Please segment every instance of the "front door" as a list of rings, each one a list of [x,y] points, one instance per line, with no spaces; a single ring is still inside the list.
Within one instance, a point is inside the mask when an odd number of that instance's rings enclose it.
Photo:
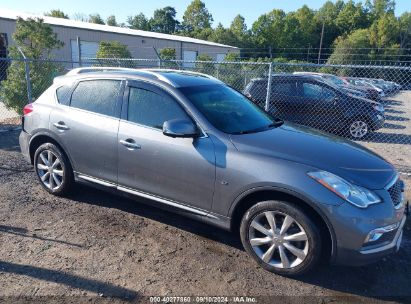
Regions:
[[[123,113],[124,117],[120,122],[118,140],[118,153],[119,157],[118,178],[119,187],[124,187],[165,199],[206,210],[211,208],[214,188],[215,174],[215,160],[214,147],[210,138],[205,135],[199,138],[173,138],[166,136],[162,133],[162,126],[165,121],[173,119],[191,119],[178,101],[168,93],[154,85],[143,83],[135,82],[126,89]]]

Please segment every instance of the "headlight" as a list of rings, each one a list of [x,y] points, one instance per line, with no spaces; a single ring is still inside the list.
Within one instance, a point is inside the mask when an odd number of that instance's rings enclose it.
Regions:
[[[375,105],[373,106],[376,111],[383,112],[384,110],[384,106],[380,104]]]
[[[381,202],[381,199],[375,194],[371,191],[365,188],[352,184],[345,180],[331,173],[324,171],[317,171],[315,172],[309,172],[308,175],[312,178],[334,193],[350,203],[360,208],[366,208],[370,205],[375,204]]]

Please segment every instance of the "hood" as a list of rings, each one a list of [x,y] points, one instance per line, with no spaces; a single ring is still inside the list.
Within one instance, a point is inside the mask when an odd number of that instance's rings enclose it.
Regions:
[[[284,159],[290,161],[307,165],[333,173],[357,185],[365,187],[369,189],[381,189],[385,187],[396,173],[394,167],[379,155],[351,141],[325,133],[321,131],[285,122],[282,126],[265,131],[256,133],[239,135],[231,135],[231,140],[235,146],[240,152],[261,154],[265,156]]]

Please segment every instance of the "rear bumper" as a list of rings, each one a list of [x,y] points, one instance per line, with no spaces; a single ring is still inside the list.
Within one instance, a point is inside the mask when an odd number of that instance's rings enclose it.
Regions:
[[[19,138],[19,142],[21,150],[21,152],[26,160],[27,161],[30,163],[31,163],[31,159],[29,151],[29,144],[31,136],[26,132],[24,130],[20,132]]]

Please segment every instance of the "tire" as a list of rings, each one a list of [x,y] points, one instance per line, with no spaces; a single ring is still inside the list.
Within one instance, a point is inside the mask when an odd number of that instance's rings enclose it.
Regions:
[[[290,277],[302,275],[312,269],[318,262],[321,255],[322,245],[319,230],[309,217],[305,214],[303,210],[293,203],[278,201],[264,201],[252,206],[244,215],[241,222],[240,231],[241,240],[244,247],[248,254],[264,269],[277,274]],[[274,215],[276,231],[273,235],[272,224],[269,224],[268,219],[270,215]],[[281,232],[289,224],[289,228]]]
[[[70,163],[67,157],[61,149],[52,143],[45,143],[38,147],[34,155],[34,168],[41,185],[42,185],[45,190],[54,195],[61,196],[68,194],[74,183],[73,171]],[[51,167],[50,164],[50,159],[51,161]]]
[[[358,119],[354,119],[349,123],[348,130],[348,134],[351,139],[358,140],[364,139],[370,132],[371,130],[370,125],[366,119],[362,118],[356,118]]]

